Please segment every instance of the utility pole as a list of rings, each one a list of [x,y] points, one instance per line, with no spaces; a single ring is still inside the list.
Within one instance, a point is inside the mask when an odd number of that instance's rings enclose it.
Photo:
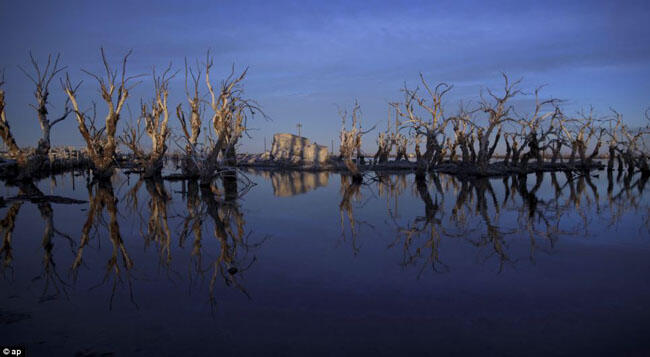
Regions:
[[[298,132],[298,136],[301,136],[301,131],[302,125],[300,122],[297,124]]]
[[[264,152],[266,152],[267,151],[266,138],[265,136],[264,138]]]

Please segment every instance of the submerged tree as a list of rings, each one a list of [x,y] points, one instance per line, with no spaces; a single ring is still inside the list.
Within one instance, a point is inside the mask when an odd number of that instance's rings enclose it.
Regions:
[[[66,119],[68,115],[71,111],[68,107],[68,101],[65,102],[65,107],[61,116],[51,121],[48,117],[49,97],[50,94],[49,87],[52,81],[65,67],[59,67],[60,54],[56,56],[53,61],[52,56],[48,55],[47,63],[43,69],[30,52],[30,60],[33,67],[33,74],[19,66],[20,70],[32,81],[36,88],[34,94],[36,101],[36,105],[29,105],[36,110],[42,133],[41,139],[39,140],[35,151],[26,150],[19,147],[12,133],[6,117],[5,106],[5,92],[1,88],[4,83],[4,72],[0,70],[0,136],[7,146],[11,157],[17,159],[21,171],[19,175],[26,178],[30,177],[44,168],[46,163],[49,162],[49,155],[51,147],[51,129],[58,123]]]
[[[210,72],[213,66],[213,59],[208,51],[205,66],[205,81],[210,97],[209,105],[213,112],[210,121],[217,140],[213,140],[210,136],[207,147],[199,148],[198,141],[201,125],[199,87],[200,72],[197,68],[196,75],[193,70],[186,65],[186,93],[190,108],[191,114],[188,131],[188,124],[181,106],[177,106],[177,116],[181,124],[186,142],[185,148],[186,154],[183,167],[187,175],[201,178],[201,185],[209,185],[217,169],[222,165],[228,167],[235,166],[237,162],[236,149],[238,141],[248,130],[248,121],[257,113],[265,116],[258,104],[253,100],[244,97],[242,84],[249,69],[244,70],[239,76],[235,77],[235,71],[233,67],[229,76],[222,81],[218,91],[214,88],[210,78]],[[191,94],[187,84],[188,78],[188,70],[194,85],[194,90]]]
[[[6,144],[9,151],[9,154],[13,157],[18,157],[21,151],[20,148],[17,144],[15,139],[13,136],[9,122],[7,121],[5,107],[6,107],[5,98],[5,92],[2,88],[5,82],[4,77],[4,70],[0,70],[0,136],[5,144]]]
[[[77,98],[77,87],[73,86],[68,75],[63,85],[63,89],[71,101],[78,124],[79,130],[86,143],[86,149],[93,166],[94,177],[98,179],[106,179],[112,176],[115,166],[115,157],[117,146],[116,130],[120,115],[130,91],[136,84],[129,86],[129,82],[138,76],[126,77],[126,63],[132,51],[130,51],[123,57],[118,84],[118,72],[111,69],[102,47],[100,50],[104,67],[106,72],[106,79],[100,76],[84,70],[83,71],[97,80],[102,97],[108,108],[104,126],[100,128],[95,127],[95,114],[91,117],[80,109]]]
[[[348,118],[348,114],[347,110],[341,109],[338,111],[342,121],[342,125],[340,133],[340,158],[343,160],[346,167],[351,173],[353,182],[358,183],[362,182],[362,176],[357,164],[359,162],[361,149],[361,139],[363,135],[374,129],[374,127],[367,131],[362,131],[361,128],[360,118],[361,112],[360,106],[357,101],[355,101],[350,120],[351,120],[351,126],[349,130],[346,127],[346,122]],[[357,163],[352,159],[356,155],[357,157]]]
[[[404,94],[404,103],[394,103],[393,106],[400,117],[404,118],[402,126],[411,130],[412,134],[416,136],[424,136],[426,139],[425,152],[418,161],[418,175],[422,175],[426,171],[440,163],[447,153],[447,149],[444,145],[445,130],[448,120],[444,117],[442,99],[453,87],[445,83],[440,83],[433,88],[430,87],[421,73],[420,76],[421,82],[427,92],[428,97],[421,96],[418,88],[412,90],[406,87],[402,90]],[[423,117],[420,113],[422,111],[431,118]]]
[[[488,165],[493,155],[499,140],[501,136],[503,124],[508,121],[515,121],[510,115],[514,107],[508,102],[515,96],[523,92],[517,87],[521,83],[522,79],[511,82],[506,74],[502,74],[504,81],[504,91],[503,95],[497,95],[488,88],[487,91],[492,100],[482,97],[479,109],[487,114],[487,127],[476,127],[476,133],[478,144],[477,162],[480,173],[486,173]]]
[[[138,164],[143,170],[143,174],[145,178],[160,176],[163,167],[165,155],[167,151],[167,141],[171,133],[168,127],[169,115],[168,107],[169,81],[173,78],[175,74],[170,75],[171,67],[171,63],[161,76],[156,76],[155,68],[153,72],[154,86],[154,97],[151,101],[150,106],[145,103],[141,103],[141,114],[135,126],[130,126],[125,130],[124,134],[120,139],[133,153]],[[140,140],[142,135],[140,126],[143,119],[144,121],[146,134],[151,138],[151,148],[150,152],[146,152],[140,145]]]
[[[182,160],[181,168],[184,174],[190,177],[198,178],[200,174],[201,161],[199,159],[198,139],[201,132],[201,100],[199,94],[199,83],[201,75],[201,71],[197,62],[196,74],[195,70],[189,67],[186,58],[185,63],[185,91],[187,100],[190,107],[190,113],[189,126],[181,103],[176,108],[176,114],[179,121],[186,141],[184,146],[185,154]],[[188,84],[188,72],[192,79],[193,89],[191,93]]]
[[[36,156],[44,160],[46,159],[50,151],[51,145],[50,135],[52,127],[56,124],[66,119],[68,115],[71,111],[68,107],[68,101],[66,101],[64,111],[62,115],[53,121],[48,120],[49,90],[49,86],[53,79],[62,71],[67,67],[59,67],[60,56],[58,53],[52,64],[52,56],[48,55],[47,63],[44,69],[41,68],[30,52],[30,60],[35,72],[35,76],[20,67],[21,71],[31,80],[36,87],[34,94],[37,102],[37,106],[31,105],[37,112],[38,116],[38,120],[42,131],[42,136],[38,143],[36,150]]]

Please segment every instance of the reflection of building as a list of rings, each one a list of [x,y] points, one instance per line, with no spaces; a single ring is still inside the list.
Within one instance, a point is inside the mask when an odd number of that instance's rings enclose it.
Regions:
[[[328,184],[329,174],[326,172],[305,172],[293,171],[291,172],[272,172],[270,175],[275,195],[281,197],[287,197],[305,193]]]

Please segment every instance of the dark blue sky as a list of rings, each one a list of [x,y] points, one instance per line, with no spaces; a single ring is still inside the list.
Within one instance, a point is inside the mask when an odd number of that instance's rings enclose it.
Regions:
[[[79,69],[94,71],[100,68],[99,46],[104,46],[115,64],[129,48],[134,50],[128,69],[129,73],[150,73],[152,64],[162,68],[170,61],[180,70],[184,57],[203,59],[209,47],[215,55],[214,79],[226,76],[233,62],[238,69],[251,66],[245,86],[247,96],[258,100],[273,121],[256,120],[252,125],[254,140],[244,139],[243,150],[262,151],[264,137],[270,138],[274,132],[295,132],[297,121],[303,122],[303,134],[329,146],[340,126],[336,104],[349,107],[357,97],[362,105],[365,128],[377,122],[382,129],[385,125],[388,102],[402,98],[399,89],[405,84],[417,85],[418,73],[423,72],[430,82],[447,81],[456,86],[446,103],[450,110],[456,108],[459,98],[475,99],[481,87],[500,88],[500,70],[514,77],[524,77],[523,87],[531,90],[539,84],[548,84],[543,93],[567,100],[567,111],[571,113],[591,104],[603,115],[611,105],[622,113],[630,124],[638,126],[650,102],[650,1],[548,1],[368,1],[355,3],[331,1],[315,2],[303,1],[256,2],[228,1],[4,1],[0,2],[0,67],[6,68],[7,114],[20,145],[35,145],[39,129],[34,111],[27,105],[33,100],[31,83],[15,66],[28,64],[29,49],[41,60],[49,53],[59,52],[73,79],[83,79],[81,102],[88,107],[92,99],[100,102],[95,83]],[[53,135],[54,144],[81,144],[74,118],[56,126]],[[133,91],[130,103],[135,113],[140,97],[149,97],[152,85],[148,77]],[[184,101],[182,75],[172,83],[171,106]],[[52,94],[53,114],[63,107],[63,96],[57,83]],[[366,149],[374,148],[376,132],[365,138]],[[531,99],[522,97],[520,103],[523,107]],[[103,107],[100,103],[98,116],[103,117]]]

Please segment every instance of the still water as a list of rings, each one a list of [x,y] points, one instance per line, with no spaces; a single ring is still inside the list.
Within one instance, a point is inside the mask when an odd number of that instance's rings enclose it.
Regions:
[[[413,175],[367,174],[364,185],[353,185],[346,176],[328,173],[248,171],[239,174],[236,186],[216,180],[212,187],[200,187],[193,182],[146,181],[117,172],[110,184],[89,184],[85,176],[72,173],[29,184],[2,187],[0,273],[0,344],[26,344],[28,355],[264,355],[484,355],[650,355],[650,201],[646,179],[596,171],[590,175],[541,174],[506,178],[465,180],[446,175],[433,175],[417,183]]]

